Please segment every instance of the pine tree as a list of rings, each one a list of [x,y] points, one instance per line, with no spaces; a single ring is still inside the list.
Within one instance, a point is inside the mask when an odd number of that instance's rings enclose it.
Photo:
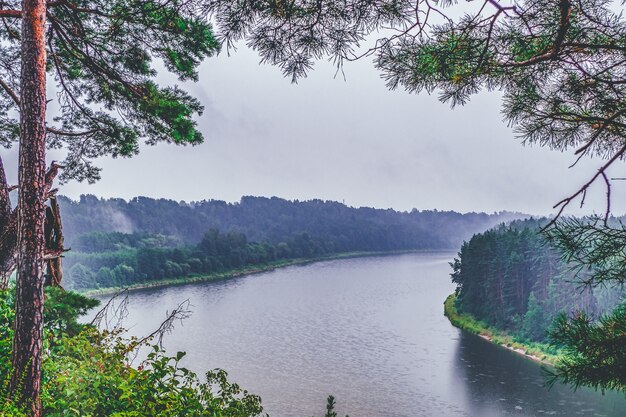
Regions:
[[[552,375],[552,383],[559,380],[577,387],[584,385],[589,386],[602,390],[610,389],[626,391],[626,320],[626,303],[622,303],[612,314],[605,316],[597,323],[590,317],[582,312],[569,319],[566,315],[560,315],[555,322],[555,326],[550,335],[559,344],[567,351],[567,355]]]
[[[39,393],[41,376],[43,293],[45,261],[60,257],[60,253],[46,251],[44,229],[46,213],[46,200],[54,196],[53,182],[58,171],[62,168],[61,180],[73,179],[95,181],[99,176],[99,169],[92,164],[93,159],[105,155],[128,157],[137,153],[140,139],[152,144],[162,141],[184,144],[198,144],[203,140],[192,117],[203,110],[199,102],[177,87],[159,87],[154,80],[156,73],[151,61],[156,58],[163,62],[166,69],[184,80],[196,80],[199,61],[219,50],[211,28],[194,2],[183,0],[151,1],[131,0],[58,0],[3,1],[0,16],[2,22],[0,52],[0,144],[7,146],[19,142],[18,206],[13,210],[9,200],[10,187],[0,161],[0,284],[4,283],[16,264],[17,270],[15,337],[13,347],[11,387],[18,402],[28,408],[31,415],[39,416],[41,412]],[[51,124],[47,122],[47,83],[50,79],[58,98],[59,114]],[[68,155],[63,163],[46,165],[47,148],[64,148]],[[15,62],[20,62],[20,72],[15,70]]]
[[[546,321],[543,306],[541,305],[533,292],[531,292],[528,299],[528,304],[526,313],[523,318],[522,334],[527,338],[533,341],[543,341],[546,337]]]

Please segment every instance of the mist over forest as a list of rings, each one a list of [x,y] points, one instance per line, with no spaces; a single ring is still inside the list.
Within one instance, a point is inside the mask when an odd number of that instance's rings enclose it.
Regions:
[[[182,243],[198,243],[209,229],[216,229],[224,232],[237,231],[245,234],[249,241],[280,243],[296,233],[307,233],[311,236],[331,239],[339,245],[338,250],[453,249],[457,249],[464,240],[497,224],[529,216],[525,214],[505,211],[490,213],[459,213],[454,211],[418,210],[408,212],[367,207],[354,208],[335,201],[312,200],[304,201],[291,201],[276,197],[263,197],[243,196],[238,204],[215,200],[208,200],[187,203],[170,200],[139,197],[130,200],[98,198],[92,195],[82,195],[77,202],[65,197],[58,198],[64,216],[63,226],[67,241],[72,244],[82,235],[94,232],[111,232],[160,234],[174,237]]]
[[[519,213],[462,213],[435,210],[403,212],[365,207],[353,208],[337,202],[320,200],[290,201],[275,197],[243,197],[238,204],[215,200],[188,203],[140,197],[126,201],[122,199],[102,199],[84,194],[78,202],[59,196],[59,203],[64,215],[64,231],[70,251],[65,255],[66,281],[71,289],[87,289],[125,286],[198,274],[209,274],[292,259],[310,259],[350,252],[377,252],[454,249],[474,234],[496,225],[525,216]]]

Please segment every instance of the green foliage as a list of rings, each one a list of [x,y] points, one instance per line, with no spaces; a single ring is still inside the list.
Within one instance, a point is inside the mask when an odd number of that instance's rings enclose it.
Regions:
[[[572,266],[579,278],[589,285],[598,286],[626,283],[626,229],[620,219],[610,219],[609,223],[600,218],[595,216],[587,218],[562,218],[555,224],[545,231],[545,235],[552,245],[559,249],[563,260]]]
[[[584,200],[591,184],[604,180],[607,187],[607,212],[604,221],[564,219],[548,232],[548,236],[562,250],[563,261],[579,271],[574,274],[557,264],[558,274],[549,267],[558,256],[550,254],[543,260],[528,256],[527,252],[538,253],[532,240],[508,233],[509,241],[486,235],[475,238],[473,247],[463,246],[464,262],[454,262],[453,280],[458,283],[459,307],[499,327],[539,338],[543,313],[548,321],[560,311],[563,303],[554,294],[563,293],[572,308],[584,309],[598,316],[597,299],[587,287],[578,301],[572,300],[573,289],[562,278],[575,278],[588,286],[624,284],[626,277],[625,231],[622,225],[615,227],[608,223],[611,193],[607,168],[626,156],[626,60],[626,20],[623,13],[623,2],[604,0],[483,1],[470,13],[447,13],[443,8],[457,2],[446,0],[433,4],[426,0],[412,2],[348,0],[336,3],[295,0],[286,5],[282,2],[234,2],[223,0],[208,0],[208,8],[228,44],[244,39],[269,62],[280,66],[294,81],[311,70],[313,60],[328,56],[340,67],[345,60],[359,59],[355,51],[382,28],[391,36],[380,38],[362,56],[372,56],[389,88],[403,88],[411,92],[440,90],[440,98],[454,106],[466,103],[470,97],[483,89],[500,91],[503,96],[503,115],[525,142],[560,151],[574,149],[577,157],[596,156],[607,160],[592,178],[576,192],[555,205],[561,215],[565,207],[577,198]],[[594,386],[607,384],[594,370],[603,364],[587,362],[587,375],[572,362],[572,369],[562,368],[563,378],[572,381],[571,375],[577,375],[578,381]],[[530,291],[535,293],[537,303],[527,312]],[[582,329],[582,324],[573,320],[571,326]],[[576,341],[571,338],[569,346],[576,347]]]
[[[446,298],[444,305],[444,314],[454,326],[484,338],[492,342],[525,354],[546,363],[555,364],[561,356],[561,352],[558,348],[547,343],[533,342],[512,335],[505,331],[493,327],[467,313],[460,313],[457,307],[457,297],[454,293]]]
[[[168,357],[156,345],[146,359],[136,368],[128,364],[129,345],[114,334],[102,334],[92,329],[83,332],[76,337],[64,339],[62,344],[53,349],[46,364],[42,398],[46,415],[59,416],[69,411],[69,415],[138,416],[142,415],[163,416],[256,416],[262,411],[259,398],[228,382],[226,372],[219,370],[207,372],[205,382],[201,382],[196,374],[179,365],[184,353],[180,352],[174,357]]]
[[[531,341],[546,342],[550,324],[559,313],[569,314],[580,310],[597,317],[615,307],[623,288],[619,287],[601,290],[582,286],[568,264],[564,262],[559,254],[544,238],[539,232],[545,221],[528,220],[514,223],[509,226],[502,226],[477,235],[462,246],[459,256],[452,264],[452,281],[457,284],[458,307],[461,312],[471,314],[490,326],[507,331],[514,335]]]
[[[324,416],[325,417],[337,417],[337,413],[334,411],[336,403],[335,398],[334,396],[330,395],[327,399],[326,412]],[[350,417],[348,416],[346,415],[346,417]]]
[[[236,203],[213,200],[186,203],[163,199],[139,197],[128,200],[98,198],[92,195],[82,195],[77,202],[64,197],[58,198],[63,218],[63,228],[67,245],[78,252],[104,252],[142,247],[174,247],[183,244],[198,244],[211,228],[223,233],[234,232],[244,233],[249,242],[266,242],[277,245],[284,243],[291,246],[299,235],[298,243],[305,244],[305,232],[315,245],[309,250],[362,251],[416,249],[454,249],[475,233],[493,227],[499,223],[526,216],[519,213],[503,212],[491,214],[430,210],[404,212],[366,207],[354,208],[337,202],[320,200],[290,201],[275,197],[270,198],[246,196]],[[151,245],[149,237],[156,239]]]
[[[335,202],[316,200],[301,202],[270,198],[244,197],[238,205],[217,201],[208,201],[190,204],[141,197],[128,202],[118,199],[105,200],[82,195],[78,203],[60,197],[67,243],[73,250],[67,254],[64,264],[67,271],[65,282],[72,288],[78,290],[125,286],[199,275],[208,275],[297,259],[312,259],[341,253],[453,248],[474,231],[491,226],[500,220],[518,217],[513,213],[486,214],[428,211],[407,213],[367,208],[355,209]],[[105,232],[113,228],[137,230],[133,233]],[[225,232],[209,226],[218,224]]]
[[[592,217],[582,219],[564,218],[545,231],[546,237],[561,251],[562,259],[570,264],[573,275],[587,286],[595,288],[601,299],[610,302],[623,302],[610,314],[606,314],[598,321],[583,312],[558,316],[550,333],[551,338],[566,351],[566,355],[552,375],[552,382],[559,381],[576,386],[587,385],[601,390],[612,389],[626,391],[626,304],[623,297],[619,298],[612,294],[611,287],[624,289],[626,260],[625,251],[626,231],[621,221]]]
[[[454,248],[474,232],[520,215],[506,212],[493,214],[428,211],[400,212],[367,208],[352,208],[336,202],[316,200],[306,201],[289,201],[277,198],[243,197],[240,203],[230,204],[220,201],[207,201],[189,204],[141,197],[127,201],[119,199],[100,199],[87,195],[74,202],[66,198],[59,199],[64,217],[64,229],[67,245],[73,249],[66,255],[64,263],[67,271],[65,283],[75,290],[126,286],[200,275],[204,276],[298,259],[310,259],[352,252],[375,252]],[[111,232],[111,229],[134,231],[133,233]]]
[[[77,318],[85,314],[90,310],[100,304],[98,300],[85,297],[73,292],[69,292],[57,287],[46,287],[46,301],[44,307],[44,315],[46,324],[46,328],[50,336],[60,337],[63,335],[75,336],[85,327],[77,321]]]
[[[12,416],[12,411],[14,406],[8,394],[8,386],[10,373],[13,332],[12,324],[15,320],[14,301],[14,296],[13,291],[7,290],[0,290],[0,410],[7,410],[8,416]],[[20,414],[14,414],[17,416]]]
[[[162,141],[180,144],[196,144],[204,140],[193,118],[204,110],[198,101],[176,86],[159,86],[156,82],[157,71],[153,61],[158,60],[164,64],[166,70],[182,81],[198,79],[197,69],[202,60],[216,53],[220,48],[210,25],[195,2],[184,0],[81,0],[73,2],[52,2],[47,5],[46,45],[48,58],[47,71],[58,96],[59,112],[55,119],[56,126],[48,132],[48,145],[52,148],[64,148],[67,153],[61,178],[94,181],[99,178],[99,169],[91,162],[100,156],[127,157],[137,154],[141,139],[150,145]],[[19,92],[20,79],[9,63],[20,62],[19,19],[6,19],[0,35],[3,42],[0,48],[3,56],[0,77],[11,90]],[[18,104],[6,93],[0,96],[0,106],[3,110],[0,119],[0,145],[9,146],[16,141]],[[20,10],[20,1],[6,1],[4,7]]]
[[[93,275],[93,271],[89,268],[79,263],[77,263],[69,268],[69,275],[72,281],[72,287],[78,289],[87,288],[91,288],[95,286],[95,283]]]
[[[330,395],[327,399],[327,409],[326,413],[324,417],[337,417],[337,413],[335,412],[334,411],[335,404],[335,400],[334,396]]]
[[[457,306],[461,315],[471,315],[485,323],[460,320],[461,327],[480,334],[482,328],[492,326],[498,331],[505,331],[526,344],[530,342],[553,343],[562,353],[552,374],[552,383],[558,380],[575,386],[588,385],[602,390],[611,389],[624,390],[626,346],[626,305],[616,306],[626,294],[622,285],[608,286],[612,281],[620,283],[623,242],[615,237],[618,230],[609,231],[602,225],[584,220],[568,219],[559,231],[548,229],[548,241],[538,231],[543,222],[518,222],[509,227],[501,227],[476,236],[463,246],[453,265],[452,279],[457,285]],[[555,241],[561,248],[567,243],[570,251],[561,256],[550,244]],[[591,286],[598,276],[604,276],[603,285]],[[606,254],[607,258],[598,260],[600,253]]]
[[[233,2],[225,0],[206,0],[210,13],[227,45],[244,39],[268,62],[279,66],[294,81],[306,75],[318,58],[327,57],[341,67],[345,61],[367,56],[372,58],[389,88],[403,88],[411,92],[441,91],[440,98],[454,105],[466,103],[472,95],[483,89],[502,91],[503,95],[503,114],[524,141],[557,150],[576,148],[578,155],[594,155],[609,158],[624,155],[626,89],[623,80],[626,69],[623,59],[626,41],[626,23],[619,1],[601,0],[568,1],[540,0],[511,2],[498,0],[482,1],[475,7],[460,6],[449,14],[445,7],[458,3],[446,0],[434,4],[426,0],[412,2],[351,0],[336,2],[297,0],[289,2]]]
[[[532,341],[542,341],[546,339],[546,328],[549,326],[545,316],[543,307],[536,297],[533,291],[531,292],[528,299],[527,311],[526,312],[523,319],[522,331],[521,332],[523,336]]]
[[[121,336],[122,330],[110,331],[100,331],[91,326],[78,324],[77,317],[98,302],[74,293],[52,288],[47,290],[45,333],[45,352],[43,364],[42,399],[45,416],[71,416],[196,416],[245,417],[259,415],[262,411],[260,399],[228,381],[226,371],[214,370],[207,372],[203,382],[196,374],[180,365],[183,351],[172,357],[167,356],[159,347],[154,346],[144,362],[135,367],[131,366],[129,358],[137,347],[137,340],[124,340]],[[7,390],[7,383],[9,375],[13,314],[13,288],[0,293],[0,399],[0,417],[19,417],[24,415],[12,402]]]
[[[556,372],[552,373],[552,383],[559,381],[578,387],[582,385],[594,387],[603,391],[608,389],[619,390],[626,392],[626,301],[610,314],[604,316],[597,322],[584,313],[579,313],[570,318],[562,314],[556,319],[554,328],[550,332],[551,339],[565,351],[565,356],[557,365]]]

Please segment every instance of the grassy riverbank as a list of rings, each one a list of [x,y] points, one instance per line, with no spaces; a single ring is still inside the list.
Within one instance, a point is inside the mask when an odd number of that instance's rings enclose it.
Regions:
[[[261,265],[256,265],[210,274],[195,274],[178,278],[158,280],[139,283],[124,287],[108,287],[83,291],[79,291],[82,295],[91,296],[106,295],[113,294],[123,289],[134,290],[182,285],[223,280],[249,275],[271,271],[280,268],[297,265],[304,265],[322,261],[354,258],[361,257],[383,256],[422,252],[417,250],[407,250],[405,251],[373,252],[350,252],[342,253],[315,258],[303,258],[284,260]]]
[[[559,355],[555,353],[554,348],[547,344],[532,342],[523,342],[503,331],[490,327],[483,322],[474,318],[472,315],[458,312],[456,306],[456,295],[452,294],[444,301],[444,313],[454,326],[479,336],[491,342],[513,351],[530,359],[552,366],[558,361]]]

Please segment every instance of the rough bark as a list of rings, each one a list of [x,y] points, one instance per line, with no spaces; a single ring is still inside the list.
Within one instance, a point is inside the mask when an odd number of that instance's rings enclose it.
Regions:
[[[24,0],[22,12],[22,38],[21,61],[19,183],[18,206],[18,242],[15,333],[13,343],[11,385],[12,392],[19,404],[26,406],[31,416],[37,417],[41,416],[41,404],[40,399],[44,295],[43,291],[45,262],[44,257],[44,234],[46,187],[45,141],[46,129],[45,121],[46,105],[46,70],[45,30],[46,0]]]
[[[56,196],[56,190],[50,190],[58,170],[61,166],[53,162],[46,174],[46,195],[51,202],[46,208],[46,214],[44,231],[45,241],[45,253],[46,267],[45,286],[61,286],[62,276],[62,255],[65,251],[60,210]],[[8,185],[2,159],[0,157],[0,290],[6,289],[11,275],[16,268],[17,252],[17,210],[13,208],[10,199],[10,191],[15,188]]]
[[[0,290],[6,289],[10,275],[14,271],[16,264],[17,234],[17,212],[12,208],[9,195],[9,185],[8,185],[2,160],[0,157]]]
[[[47,271],[45,281],[45,286],[61,286],[62,276],[62,255],[65,250],[60,211],[56,196],[50,197],[50,204],[46,209],[46,218],[45,231],[46,249],[45,253],[47,265]]]

